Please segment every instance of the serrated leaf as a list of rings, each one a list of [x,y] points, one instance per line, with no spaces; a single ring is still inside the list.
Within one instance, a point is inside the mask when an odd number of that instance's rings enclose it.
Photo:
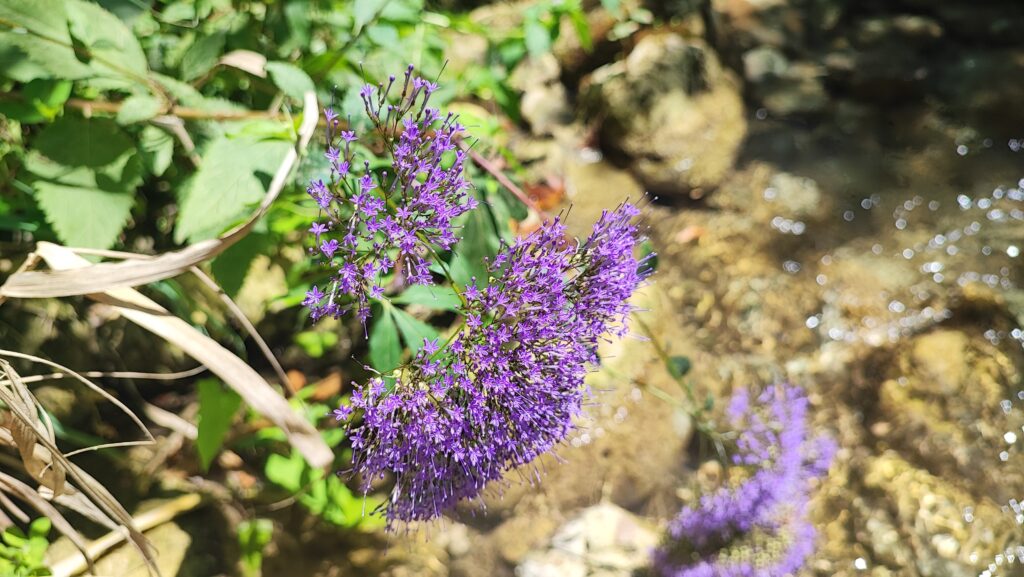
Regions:
[[[424,345],[424,340],[433,340],[439,338],[439,332],[433,327],[401,310],[396,308],[392,312],[395,323],[405,342],[408,349],[415,355]]]
[[[161,101],[155,97],[145,94],[135,94],[123,101],[117,114],[116,119],[119,124],[124,125],[146,121],[156,116],[161,110]]]
[[[297,100],[301,100],[307,91],[314,91],[315,87],[313,82],[309,75],[301,69],[291,64],[283,62],[267,62],[266,69],[275,85],[290,97]]]
[[[70,246],[106,249],[113,245],[129,218],[134,201],[134,194],[71,186],[40,180],[34,183],[34,196],[45,214],[47,219],[63,242]]]
[[[127,86],[142,84],[148,71],[148,63],[144,52],[133,32],[116,16],[96,4],[82,0],[66,0],[66,4],[71,35],[87,50],[90,66],[100,75],[119,79]]]
[[[368,343],[370,364],[377,370],[383,373],[389,372],[399,364],[402,352],[400,343],[398,330],[392,313],[393,307],[384,307],[383,314],[373,316],[372,324]]]
[[[169,166],[173,158],[174,140],[170,134],[155,126],[146,126],[140,134],[139,145],[147,171],[156,176],[162,175]]]
[[[205,74],[216,65],[225,46],[226,36],[222,31],[210,35],[201,37],[192,44],[183,56],[181,64],[181,75],[183,79],[188,81],[193,80]]]
[[[248,138],[229,139],[220,137],[206,148],[201,166],[188,185],[179,203],[180,211],[174,237],[177,242],[202,240],[215,237],[233,223],[248,214],[250,205],[257,202],[262,198],[273,171],[291,145],[282,141],[261,141]]]
[[[241,404],[241,397],[235,392],[221,383],[219,379],[211,378],[199,380],[198,387],[199,407],[196,444],[202,468],[208,471],[209,465],[220,450],[225,436],[228,431]]]
[[[42,154],[60,164],[67,166],[81,166],[95,168],[111,165],[124,155],[135,149],[132,140],[114,121],[106,118],[94,118],[88,119],[72,116],[65,116],[43,130],[33,142],[34,148]]]
[[[450,287],[442,286],[412,285],[398,295],[391,298],[392,303],[405,304],[416,304],[440,310],[455,310],[461,305],[461,301],[457,293]]]

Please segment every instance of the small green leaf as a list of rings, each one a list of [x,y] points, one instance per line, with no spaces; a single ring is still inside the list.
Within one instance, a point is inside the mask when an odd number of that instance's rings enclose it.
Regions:
[[[20,90],[21,101],[0,102],[0,114],[5,114],[8,118],[25,123],[36,123],[54,120],[62,110],[64,104],[70,95],[72,83],[68,81],[58,81],[46,79],[36,79],[24,85]]]
[[[116,117],[117,122],[122,125],[131,124],[148,120],[156,116],[161,111],[161,104],[160,100],[152,96],[145,94],[135,94],[123,101]]]
[[[293,493],[299,491],[303,484],[303,475],[306,465],[300,454],[293,452],[287,457],[275,453],[270,455],[267,460],[264,471],[268,480]]]
[[[209,378],[198,381],[199,402],[197,448],[203,469],[208,470],[210,464],[222,446],[223,440],[230,427],[241,404],[241,397],[232,390],[224,386],[218,379]]]
[[[524,40],[527,50],[531,56],[537,56],[542,55],[550,51],[551,45],[551,34],[547,27],[539,19],[536,15],[527,15],[524,25]]]
[[[368,344],[369,350],[368,354],[370,363],[375,369],[383,373],[389,372],[399,364],[402,351],[400,343],[398,330],[392,313],[393,307],[387,306],[383,308],[383,314],[374,315],[370,332]]]
[[[192,44],[183,56],[181,64],[181,75],[184,80],[191,81],[205,74],[215,66],[224,49],[226,41],[226,35],[221,31],[210,35],[201,37]]]
[[[268,234],[254,232],[247,235],[214,259],[211,264],[212,271],[216,279],[227,295],[233,298],[237,295],[242,286],[253,261],[258,254],[266,254],[272,246],[272,240]]]
[[[452,287],[440,286],[412,285],[398,295],[391,298],[391,302],[401,304],[416,304],[440,310],[455,310],[460,306],[461,300]]]
[[[267,62],[266,69],[275,85],[291,98],[301,101],[305,93],[309,91],[315,91],[314,83],[307,73],[301,69],[291,64],[283,62]]]
[[[359,30],[377,16],[388,2],[390,0],[355,0],[353,7],[353,16],[356,30]]]
[[[683,377],[691,370],[692,366],[691,360],[685,356],[673,356],[668,359],[668,367],[669,372],[674,378],[679,379]]]
[[[47,219],[64,243],[71,246],[106,249],[113,245],[129,218],[134,201],[134,194],[107,191],[66,185],[41,180],[34,183],[34,195],[45,214]]]
[[[414,355],[424,346],[424,340],[433,340],[438,338],[439,333],[435,328],[399,309],[393,309],[392,313],[396,324],[407,346]]]
[[[155,126],[146,126],[141,133],[139,140],[139,145],[146,168],[153,175],[160,176],[167,170],[173,158],[174,140],[170,134]]]

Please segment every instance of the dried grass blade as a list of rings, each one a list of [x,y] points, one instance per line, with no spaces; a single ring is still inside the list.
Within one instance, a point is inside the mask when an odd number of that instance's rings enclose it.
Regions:
[[[333,459],[333,454],[314,427],[294,411],[285,399],[276,391],[253,369],[241,359],[225,349],[214,340],[202,334],[186,322],[172,315],[157,303],[131,288],[119,288],[88,296],[94,300],[108,305],[128,319],[175,345],[206,366],[230,386],[256,411],[266,417],[285,432],[291,444],[302,453],[310,465],[317,468],[326,467]],[[37,252],[52,269],[73,269],[89,266],[89,262],[66,248],[42,241],[37,247]]]
[[[0,288],[0,298],[38,298],[59,297],[97,293],[110,289],[139,286],[179,275],[191,267],[212,258],[243,238],[263,215],[282,190],[288,177],[311,139],[318,120],[317,100],[314,93],[309,92],[304,97],[303,118],[295,147],[289,150],[275,174],[259,207],[248,220],[217,239],[198,242],[178,251],[167,252],[151,259],[92,264],[78,270],[55,270],[43,271],[21,270],[10,276]]]

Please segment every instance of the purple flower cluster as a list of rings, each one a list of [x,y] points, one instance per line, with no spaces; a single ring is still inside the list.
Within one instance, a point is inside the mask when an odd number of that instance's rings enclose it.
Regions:
[[[408,284],[433,284],[430,256],[455,245],[454,220],[477,205],[464,174],[465,152],[458,148],[456,137],[463,129],[452,114],[442,118],[438,110],[427,105],[436,85],[413,75],[412,65],[406,71],[401,93],[394,105],[389,100],[395,77],[386,84],[364,86],[360,92],[367,114],[392,158],[390,169],[376,174],[365,159],[361,170],[357,170],[353,143],[358,139],[354,131],[342,130],[339,118],[330,107],[324,113],[328,128],[326,157],[331,166],[329,183],[319,179],[310,182],[307,192],[320,208],[320,215],[310,228],[321,264],[333,271],[325,287],[313,286],[308,292],[302,306],[308,307],[314,320],[327,316],[339,317],[352,308],[363,323],[370,316],[369,300],[383,296],[385,276],[395,274]]]
[[[835,451],[835,443],[826,436],[810,437],[807,421],[808,400],[802,389],[791,385],[777,385],[764,390],[753,405],[746,390],[736,394],[727,413],[734,428],[740,431],[732,464],[747,473],[743,479],[702,497],[697,505],[684,508],[668,526],[668,544],[655,553],[655,568],[665,577],[776,577],[795,573],[813,551],[815,532],[807,517],[811,480],[825,476]]]
[[[589,364],[597,360],[596,347],[604,334],[624,334],[626,317],[632,311],[627,300],[646,275],[644,262],[634,256],[639,234],[633,220],[639,211],[628,203],[602,216],[585,243],[567,242],[564,226],[557,218],[529,236],[504,247],[489,264],[487,282],[472,281],[464,290],[464,323],[446,343],[427,342],[412,360],[393,375],[373,379],[352,396],[352,407],[363,413],[361,422],[350,429],[354,470],[361,474],[364,491],[380,479],[394,478],[394,488],[384,507],[389,524],[433,519],[462,499],[477,497],[488,482],[500,479],[505,472],[530,462],[565,439],[587,393],[583,380]]]

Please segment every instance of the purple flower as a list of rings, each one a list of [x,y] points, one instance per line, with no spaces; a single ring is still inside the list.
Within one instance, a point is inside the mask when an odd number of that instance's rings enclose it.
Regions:
[[[352,408],[349,406],[342,405],[332,411],[332,415],[334,416],[336,421],[340,421],[347,420],[352,413]]]
[[[581,412],[586,393],[584,378],[591,363],[597,360],[594,351],[605,332],[617,333],[630,305],[598,298],[602,281],[618,280],[624,270],[636,271],[639,265],[633,253],[638,238],[628,216],[636,213],[633,207],[625,204],[607,217],[608,224],[599,224],[591,238],[579,245],[565,241],[565,227],[556,219],[529,236],[503,248],[489,267],[490,284],[483,290],[476,289],[461,311],[468,322],[445,346],[427,340],[421,352],[397,373],[390,389],[380,377],[359,388],[351,403],[364,414],[361,422],[350,430],[354,470],[360,474],[365,491],[381,479],[394,478],[392,494],[383,507],[389,523],[434,519],[461,499],[476,497],[489,482],[501,478],[505,472],[528,463],[563,441],[573,428],[573,418]],[[629,289],[625,298],[643,281],[643,274],[633,274],[615,286],[615,290]],[[595,244],[613,242],[615,250],[598,251]]]
[[[335,239],[331,239],[322,242],[320,246],[320,251],[326,258],[331,259],[337,251],[339,246],[339,242]]]
[[[306,190],[332,224],[340,242],[328,245],[319,237],[327,232],[314,233],[326,266],[336,268],[335,256],[343,264],[357,265],[357,273],[347,270],[331,277],[338,287],[334,295],[342,302],[352,304],[333,309],[331,315],[340,315],[352,309],[362,321],[370,316],[369,300],[383,296],[382,279],[394,273],[408,284],[433,284],[432,255],[452,248],[458,239],[455,223],[459,217],[477,205],[464,174],[465,153],[458,149],[455,137],[461,129],[454,114],[442,119],[438,110],[426,105],[433,88],[431,83],[413,77],[411,67],[406,70],[404,84],[395,104],[387,104],[395,79],[376,87],[367,84],[360,92],[366,111],[391,155],[391,168],[378,173],[370,169],[368,159],[363,161],[363,169],[353,174],[355,132],[328,127],[327,157],[333,168],[330,183],[315,179]],[[445,161],[453,152],[456,160],[449,165]]]
[[[735,394],[727,413],[733,427],[740,431],[733,460],[734,466],[747,468],[750,472],[744,479],[701,497],[698,504],[686,507],[669,523],[667,544],[655,553],[654,566],[665,577],[770,577],[795,573],[814,550],[815,531],[806,518],[811,480],[825,476],[835,451],[835,444],[826,437],[810,438],[807,422],[807,399],[802,389],[787,384],[766,388],[752,404],[746,390]]]
[[[310,227],[309,232],[313,234],[318,241],[321,234],[327,232],[328,228],[327,226],[323,224],[318,222],[314,222]]]

